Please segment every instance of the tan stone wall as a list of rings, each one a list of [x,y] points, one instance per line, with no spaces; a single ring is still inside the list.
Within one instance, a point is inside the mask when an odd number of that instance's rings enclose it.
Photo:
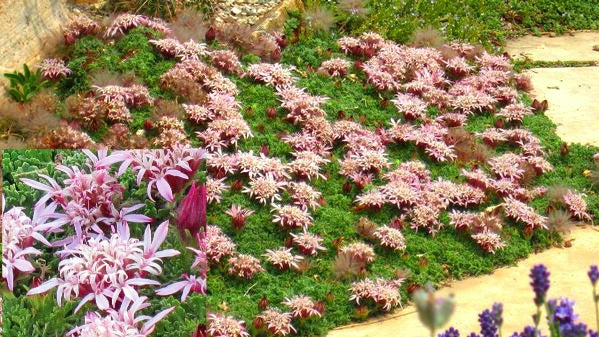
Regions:
[[[26,63],[31,66],[38,62],[46,53],[52,53],[56,44],[62,37],[61,25],[68,20],[69,10],[65,0],[0,0],[0,74],[22,68],[22,64]]]

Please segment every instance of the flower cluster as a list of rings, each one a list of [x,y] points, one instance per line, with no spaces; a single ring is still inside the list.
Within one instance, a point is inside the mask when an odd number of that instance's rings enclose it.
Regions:
[[[344,77],[347,73],[352,63],[342,58],[333,58],[322,63],[318,70],[319,73],[330,76],[335,77]]]
[[[313,316],[321,317],[321,313],[317,309],[314,302],[310,296],[297,295],[290,298],[285,298],[283,304],[287,306],[291,309],[291,313],[294,317],[305,318]]]
[[[264,255],[268,261],[280,270],[292,268],[299,269],[298,263],[304,258],[299,255],[293,255],[291,248],[286,248],[282,247],[275,250],[267,249]]]
[[[161,197],[170,202],[174,201],[174,195],[182,190],[193,177],[198,169],[201,161],[204,157],[204,151],[201,149],[196,149],[183,145],[177,145],[173,149],[153,150],[138,150],[116,151],[96,163],[96,167],[109,166],[117,163],[121,163],[118,173],[120,175],[129,167],[137,176],[137,184],[139,185],[143,181],[147,182],[147,194],[150,200],[154,200],[151,192],[155,189]]]
[[[99,100],[103,103],[107,110],[106,117],[110,120],[116,122],[123,122],[127,123],[131,122],[132,118],[129,107],[140,107],[146,105],[152,105],[154,100],[150,95],[148,89],[142,85],[134,84],[127,87],[112,85],[102,87],[98,86],[93,86],[98,95]]]
[[[234,242],[227,236],[222,231],[219,227],[212,225],[208,225],[206,233],[206,251],[207,259],[209,263],[220,263],[223,258],[234,255],[236,251],[236,246]]]
[[[290,85],[294,83],[297,79],[290,72],[295,69],[293,67],[285,68],[280,64],[261,63],[257,64],[253,64],[249,66],[245,75],[253,79],[275,87],[282,87]]]
[[[246,327],[244,322],[238,320],[233,317],[220,314],[210,314],[208,317],[208,324],[207,331],[210,336],[215,337],[249,337],[250,335],[247,331]]]
[[[361,281],[353,282],[350,289],[351,295],[349,299],[350,301],[354,301],[358,304],[362,301],[367,300],[371,300],[386,311],[389,311],[393,308],[401,304],[401,299],[399,289],[404,279],[389,280],[381,278],[377,278],[376,280],[366,279]]]
[[[72,19],[67,25],[64,30],[64,40],[66,45],[72,44],[79,38],[86,35],[94,35],[98,33],[100,29],[100,25],[95,21],[91,19],[87,16],[83,14],[81,14]]]
[[[65,77],[71,74],[72,72],[65,64],[64,60],[58,59],[48,58],[50,59],[44,59],[39,66],[43,76],[51,80],[56,80],[62,77]]]
[[[569,189],[563,197],[564,201],[566,204],[571,215],[581,220],[591,221],[592,219],[588,211],[587,205],[583,198],[581,194],[574,193]]]
[[[114,37],[118,35],[123,35],[129,30],[139,26],[145,26],[152,29],[156,30],[165,34],[170,34],[171,31],[166,22],[165,22],[160,19],[146,17],[148,16],[131,14],[126,13],[118,15],[107,28],[105,34],[106,37]]]
[[[67,333],[66,336],[83,337],[93,337],[98,336],[99,331],[111,336],[136,337],[147,337],[153,332],[157,323],[173,311],[175,307],[168,308],[158,313],[153,317],[145,316],[141,316],[135,317],[137,312],[150,306],[147,302],[148,298],[143,296],[133,300],[125,298],[118,309],[107,309],[108,315],[103,317],[101,313],[95,312],[87,312],[85,316],[85,321],[83,325],[76,327]],[[140,328],[139,323],[145,321]]]
[[[323,251],[327,249],[321,245],[323,238],[317,235],[304,230],[302,233],[296,234],[290,234],[293,238],[293,243],[297,246],[301,253],[309,256],[313,256],[317,254],[319,250]]]
[[[246,279],[250,279],[257,273],[263,272],[264,270],[260,263],[259,259],[247,254],[239,254],[228,259],[229,266],[228,273],[237,277]]]
[[[521,221],[526,225],[526,229],[531,230],[538,228],[542,228],[547,229],[547,217],[541,215],[535,212],[533,208],[520,201],[515,199],[511,197],[504,198],[504,208],[506,215],[516,221]]]
[[[47,206],[41,203],[36,206],[32,218],[30,218],[24,213],[24,209],[20,207],[13,207],[9,211],[4,212],[5,201],[3,196],[2,205],[2,277],[6,282],[10,291],[14,290],[14,282],[20,273],[30,273],[35,270],[28,257],[32,255],[41,255],[42,252],[32,246],[34,240],[49,246],[51,246],[43,234],[56,229],[56,223],[47,222],[49,216],[54,212],[55,206]]]
[[[296,330],[291,323],[292,319],[292,314],[287,312],[283,312],[277,308],[268,308],[260,314],[257,318],[262,324],[265,324],[268,331],[275,336],[286,336],[292,332],[296,332]]]
[[[500,235],[503,226],[502,224],[502,220],[498,215],[484,212],[480,213],[474,213],[458,211],[453,210],[450,214],[450,224],[454,225],[457,230],[466,231],[470,232],[471,236],[483,250],[489,253],[495,253],[495,251],[504,247],[505,245]]]
[[[90,301],[94,301],[99,309],[104,310],[114,307],[115,303],[126,298],[133,301],[139,297],[137,291],[138,287],[161,284],[157,281],[149,279],[143,276],[149,274],[157,276],[163,272],[159,264],[162,258],[175,256],[181,253],[172,249],[161,251],[157,250],[165,239],[168,231],[168,220],[157,227],[152,240],[150,225],[146,229],[144,241],[129,237],[128,227],[120,227],[118,233],[114,233],[108,238],[92,238],[72,249],[67,249],[59,252],[63,257],[59,267],[59,277],[53,278],[30,290],[27,295],[44,293],[57,286],[57,303],[61,306],[62,299],[69,300],[74,297],[80,297],[81,301],[74,311],[78,311],[81,306]]]
[[[383,226],[378,228],[374,231],[373,236],[380,242],[381,246],[389,248],[395,250],[404,250],[406,247],[405,239],[401,231],[395,228],[390,227],[386,226]]]

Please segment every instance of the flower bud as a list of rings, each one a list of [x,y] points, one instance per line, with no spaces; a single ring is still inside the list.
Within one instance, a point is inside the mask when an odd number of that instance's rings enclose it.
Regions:
[[[205,229],[206,225],[206,186],[204,185],[196,186],[196,182],[194,182],[190,188],[188,193],[179,204],[177,211],[177,227],[183,239],[187,237],[186,230],[194,237],[201,229]]]

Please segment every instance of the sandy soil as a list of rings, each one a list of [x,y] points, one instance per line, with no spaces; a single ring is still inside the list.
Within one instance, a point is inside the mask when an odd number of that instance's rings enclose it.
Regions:
[[[548,297],[566,296],[576,302],[575,309],[582,320],[592,325],[595,320],[594,307],[591,299],[592,289],[586,273],[590,265],[599,263],[599,229],[588,226],[575,229],[569,237],[573,239],[571,248],[555,248],[533,255],[517,264],[517,266],[497,269],[493,274],[453,282],[448,286],[439,290],[442,295],[455,294],[457,306],[450,325],[460,329],[463,335],[472,331],[478,332],[478,313],[496,302],[504,302],[504,321],[503,336],[507,335],[532,323],[531,316],[536,310],[532,300],[533,294],[529,285],[529,270],[534,264],[543,263],[547,265],[551,273],[551,286]],[[428,336],[429,332],[422,326],[413,307],[409,306],[395,314],[362,323],[342,327],[331,331],[327,337],[407,337]]]
[[[599,61],[599,52],[593,50],[594,46],[599,45],[599,31],[594,31],[590,32],[577,32],[571,35],[570,34],[555,37],[543,36],[538,37],[529,35],[508,41],[505,49],[513,58],[522,58],[525,56],[537,61]]]
[[[557,133],[564,141],[572,143],[588,143],[599,147],[599,95],[597,95],[599,86],[599,67],[577,67],[575,68],[536,68],[528,71],[534,88],[533,94],[540,100],[547,99],[549,103],[549,109],[544,113],[557,124]]]

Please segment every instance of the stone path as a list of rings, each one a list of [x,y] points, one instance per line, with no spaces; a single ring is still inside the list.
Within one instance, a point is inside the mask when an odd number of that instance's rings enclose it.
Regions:
[[[540,100],[548,99],[549,107],[545,114],[557,124],[557,133],[565,142],[588,144],[599,146],[599,81],[599,51],[593,50],[599,48],[599,31],[592,32],[580,32],[570,35],[555,37],[544,36],[540,37],[532,36],[526,36],[507,42],[506,50],[514,58],[520,58],[524,55],[534,61],[596,61],[598,66],[592,67],[544,68],[537,68],[527,71],[532,80],[534,89],[533,93]]]
[[[522,327],[532,323],[531,316],[536,310],[532,300],[533,294],[529,284],[529,270],[534,264],[545,263],[551,272],[551,285],[548,297],[566,296],[576,302],[575,309],[582,320],[594,326],[595,316],[591,293],[592,289],[586,273],[590,264],[599,264],[597,252],[599,248],[599,229],[588,226],[576,229],[571,233],[572,247],[560,249],[556,248],[547,250],[519,262],[517,266],[497,269],[493,274],[457,281],[440,290],[441,295],[455,294],[457,308],[449,324],[461,330],[463,336],[473,331],[479,332],[478,313],[496,302],[504,302],[504,321],[503,336],[509,335],[514,331],[520,331]],[[421,324],[413,307],[409,306],[395,314],[363,323],[346,326],[330,331],[327,337],[410,337],[429,336],[429,332]],[[543,328],[546,333],[546,328],[544,324]]]
[[[599,146],[599,66],[594,67],[558,68],[536,68],[528,71],[534,88],[533,93],[540,101],[547,99],[549,103],[549,108],[545,113],[557,126],[557,134],[564,140],[571,143],[587,143],[592,145]]]
[[[536,61],[599,61],[599,52],[594,50],[593,46],[599,46],[599,32],[596,31],[592,32],[578,32],[571,35],[569,34],[555,37],[543,36],[534,36],[528,35],[509,41],[505,49],[513,58],[520,58],[527,57]]]

